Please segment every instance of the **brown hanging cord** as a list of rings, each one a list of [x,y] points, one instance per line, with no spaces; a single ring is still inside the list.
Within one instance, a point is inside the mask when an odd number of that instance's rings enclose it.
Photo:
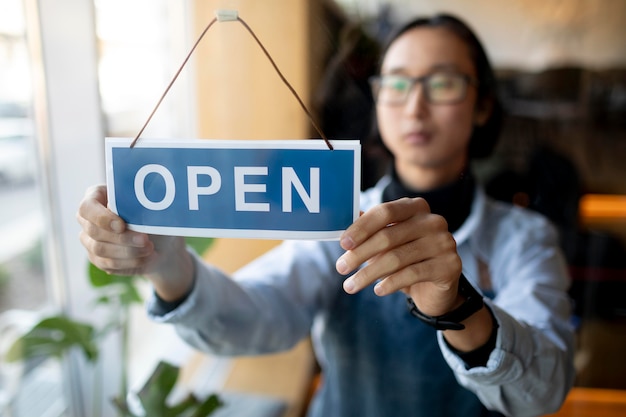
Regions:
[[[139,139],[141,135],[154,115],[163,100],[169,91],[176,80],[189,59],[204,36],[209,29],[217,20],[217,18],[213,18],[201,34],[191,49],[188,54],[163,93],[141,129],[140,130],[132,142],[129,148],[133,148]]]
[[[314,127],[321,136],[329,149],[334,150],[333,146],[317,124],[312,115],[295,90],[283,75],[267,50],[251,28],[244,20],[237,16],[236,20],[242,24],[252,36],[264,53],[283,82],[295,97],[300,105],[307,115]],[[130,148],[133,148],[138,141],[141,135],[156,112],[161,103],[171,88],[203,37],[210,28],[219,18],[213,18],[200,35],[196,41],[160,98],[141,129],[131,143]]]

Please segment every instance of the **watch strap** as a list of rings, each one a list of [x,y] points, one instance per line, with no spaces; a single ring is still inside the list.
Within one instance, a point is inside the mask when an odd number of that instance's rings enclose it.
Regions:
[[[407,297],[407,301],[410,313],[415,317],[438,330],[463,330],[465,327],[462,322],[481,309],[484,305],[483,297],[472,285],[462,273],[458,283],[458,294],[464,298],[465,302],[451,312],[438,316],[430,316],[423,313],[416,306],[411,297]]]

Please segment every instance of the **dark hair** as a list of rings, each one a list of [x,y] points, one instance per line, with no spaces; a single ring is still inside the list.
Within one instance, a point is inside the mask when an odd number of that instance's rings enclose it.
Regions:
[[[497,143],[499,137],[503,119],[503,110],[497,92],[497,80],[486,53],[481,43],[469,26],[459,19],[451,15],[445,14],[439,14],[434,16],[417,18],[406,23],[391,33],[382,50],[381,63],[391,45],[403,34],[415,28],[420,27],[436,28],[440,27],[449,30],[465,42],[469,49],[476,70],[478,81],[478,93],[477,106],[486,105],[491,101],[492,111],[487,121],[481,126],[475,126],[470,139],[468,152],[470,159],[487,157],[491,154]]]

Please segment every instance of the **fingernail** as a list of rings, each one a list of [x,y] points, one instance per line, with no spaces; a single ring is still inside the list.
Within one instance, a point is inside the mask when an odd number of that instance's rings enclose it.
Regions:
[[[347,264],[343,257],[341,257],[337,260],[336,265],[336,270],[341,274],[345,274],[348,272],[349,272]]]
[[[354,282],[352,278],[348,278],[350,279],[345,280],[343,284],[343,286],[344,290],[348,293],[352,293],[354,291],[355,287],[355,286]]]
[[[384,289],[382,285],[382,282],[378,282],[374,287],[374,291],[376,295],[380,295],[378,296],[384,295]]]
[[[350,236],[346,236],[341,238],[340,243],[341,247],[346,250],[349,250],[354,248],[355,244],[351,237]]]
[[[142,235],[136,235],[134,236],[133,236],[132,240],[134,244],[141,245],[143,246],[144,242],[144,239]]]

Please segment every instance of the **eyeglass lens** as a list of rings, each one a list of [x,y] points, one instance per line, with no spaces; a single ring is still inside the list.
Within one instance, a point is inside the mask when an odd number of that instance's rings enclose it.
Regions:
[[[453,103],[463,99],[465,95],[467,84],[467,79],[460,74],[448,73],[435,73],[425,77],[417,78],[412,78],[399,75],[384,75],[379,78],[377,89],[377,101],[384,104],[401,104],[405,102],[416,84],[421,83],[425,91],[426,98],[429,102],[437,104]]]

